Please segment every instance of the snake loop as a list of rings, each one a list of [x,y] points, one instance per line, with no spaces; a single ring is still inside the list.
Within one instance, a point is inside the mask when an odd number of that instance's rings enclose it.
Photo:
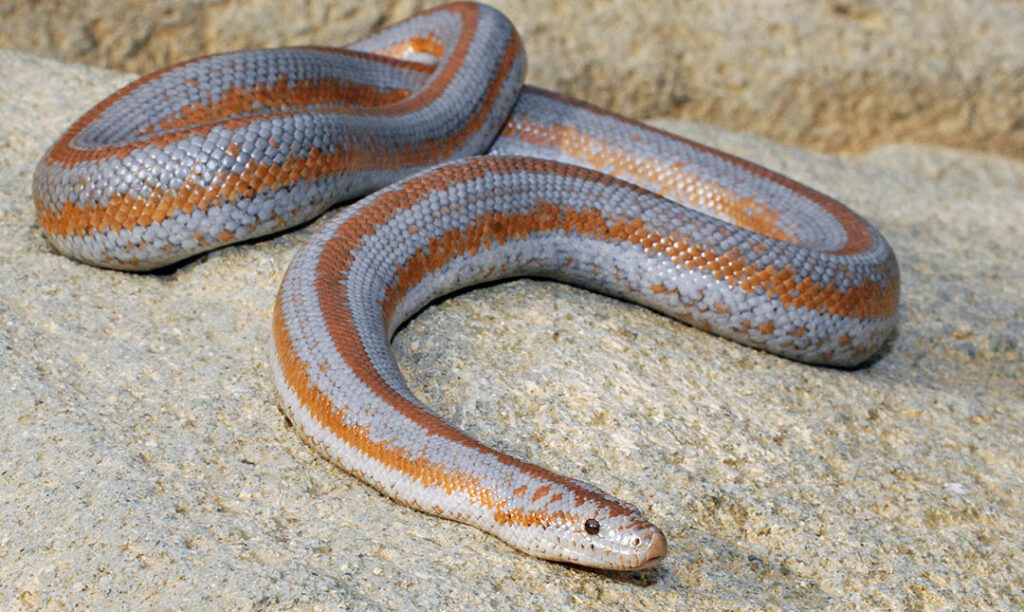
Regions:
[[[638,303],[720,335],[797,360],[842,366],[854,366],[874,354],[895,328],[900,276],[892,249],[874,228],[840,202],[747,161],[543,90],[522,86],[526,62],[519,36],[504,15],[482,5],[461,2],[423,13],[344,48],[297,48],[231,53],[191,60],[143,77],[101,102],[73,124],[40,161],[32,183],[39,224],[57,251],[94,265],[127,270],[156,269],[211,249],[282,230],[315,217],[332,205],[376,191],[328,221],[296,255],[281,284],[274,309],[270,347],[273,375],[286,411],[314,448],[395,500],[430,513],[476,526],[538,557],[615,570],[649,567],[667,554],[666,537],[635,508],[596,488],[488,448],[440,419],[411,392],[391,355],[390,340],[398,326],[433,300],[462,287],[513,276],[547,276]]]

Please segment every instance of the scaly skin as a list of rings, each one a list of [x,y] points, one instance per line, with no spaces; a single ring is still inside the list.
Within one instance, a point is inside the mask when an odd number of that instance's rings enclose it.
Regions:
[[[483,6],[463,2],[429,11],[342,49],[309,48],[240,52],[192,60],[139,79],[87,112],[52,146],[37,167],[33,188],[40,226],[57,251],[95,265],[128,270],[153,270],[217,247],[275,232],[313,218],[334,204],[385,187],[337,215],[295,257],[282,283],[274,309],[271,365],[286,411],[316,450],[402,504],[479,527],[537,557],[614,570],[648,568],[667,553],[665,536],[634,507],[595,488],[490,449],[440,419],[412,394],[393,360],[389,340],[399,325],[435,298],[479,282],[524,275],[554,278],[641,304],[738,342],[811,363],[852,367],[875,353],[895,327],[900,282],[895,257],[883,237],[860,217],[828,196],[744,160],[543,90],[521,87],[526,63],[517,32],[500,13]]]

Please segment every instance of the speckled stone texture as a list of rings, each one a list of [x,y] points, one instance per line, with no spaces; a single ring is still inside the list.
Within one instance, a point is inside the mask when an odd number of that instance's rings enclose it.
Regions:
[[[401,507],[312,454],[280,413],[265,352],[273,297],[289,258],[313,228],[216,252],[165,275],[138,275],[91,268],[52,253],[36,227],[30,193],[31,173],[44,148],[84,109],[129,80],[128,76],[0,51],[0,382],[5,402],[0,417],[0,608],[170,608],[325,607],[422,609],[947,608],[1024,607],[1024,457],[1024,358],[1024,165],[1003,158],[896,144],[848,160],[826,157],[695,124],[663,121],[659,125],[765,164],[840,198],[872,220],[893,244],[901,263],[904,287],[899,334],[879,359],[865,369],[840,371],[802,365],[715,338],[638,307],[551,282],[515,281],[468,292],[429,308],[398,333],[395,352],[415,391],[455,423],[492,445],[589,481],[641,506],[670,538],[670,555],[657,569],[617,576],[544,562],[516,552],[483,532]]]
[[[577,0],[489,0],[491,4],[508,15],[521,31],[530,59],[529,81],[638,118],[669,116],[699,120],[822,151],[858,152],[894,141],[940,144],[1024,157],[1024,4],[1018,1],[956,0],[921,2],[917,0]],[[7,0],[0,4],[0,45],[73,61],[141,73],[202,54],[249,48],[312,44],[341,45],[381,26],[443,2],[437,0]]]

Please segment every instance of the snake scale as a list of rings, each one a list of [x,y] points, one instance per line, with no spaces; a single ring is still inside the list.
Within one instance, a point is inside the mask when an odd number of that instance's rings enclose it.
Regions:
[[[666,538],[637,508],[589,485],[485,447],[437,416],[410,391],[391,354],[390,340],[397,327],[432,301],[466,286],[516,276],[549,277],[637,303],[719,335],[796,360],[851,367],[873,355],[895,328],[900,276],[892,249],[869,223],[832,198],[750,162],[550,92],[522,85],[527,62],[517,31],[501,13],[482,5],[457,2],[420,14],[343,48],[291,48],[230,53],[191,60],[142,77],[95,106],[69,128],[39,162],[32,184],[38,221],[49,242],[61,253],[97,266],[140,271],[165,267],[208,250],[283,230],[314,218],[337,203],[365,196],[325,223],[296,255],[282,282],[272,313],[271,366],[285,411],[313,446],[346,470],[403,504],[478,527],[537,557],[614,570],[649,567],[666,555]]]

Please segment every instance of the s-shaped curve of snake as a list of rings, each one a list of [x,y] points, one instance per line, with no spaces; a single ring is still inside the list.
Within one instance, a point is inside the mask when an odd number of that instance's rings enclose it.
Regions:
[[[522,85],[526,62],[518,34],[503,15],[485,6],[460,2],[423,13],[344,48],[296,48],[238,52],[191,60],[143,77],[110,96],[77,120],[40,160],[32,183],[39,224],[57,251],[94,265],[127,270],[157,269],[210,249],[282,230],[316,217],[332,205],[379,190],[338,213],[298,252],[283,279],[273,312],[270,364],[285,410],[312,445],[337,464],[403,504],[478,527],[537,557],[614,570],[649,567],[667,554],[666,538],[637,508],[587,484],[497,452],[440,419],[411,392],[391,354],[390,340],[397,327],[433,300],[465,286],[518,275],[549,277],[635,302],[716,334],[796,360],[841,366],[858,365],[877,351],[895,327],[899,288],[898,264],[886,240],[862,218],[831,198],[752,163],[549,92]]]

